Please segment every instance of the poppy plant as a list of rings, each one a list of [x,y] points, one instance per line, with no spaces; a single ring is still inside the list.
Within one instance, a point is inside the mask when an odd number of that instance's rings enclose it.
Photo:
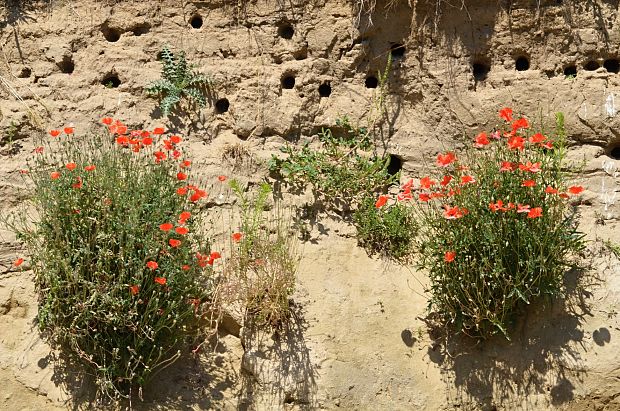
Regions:
[[[113,118],[109,117],[105,117],[101,119],[101,121],[102,123],[109,126],[110,125],[113,123]]]
[[[153,129],[153,134],[158,135],[160,135],[164,133],[165,131],[166,130],[162,127],[157,127]]]
[[[500,172],[508,172],[516,170],[516,166],[515,164],[508,161],[502,161],[500,169]]]
[[[389,197],[386,195],[380,195],[378,199],[375,204],[375,208],[380,208],[384,206],[387,202]]]
[[[524,180],[522,184],[523,187],[532,187],[536,186],[536,182],[533,180]]]
[[[433,180],[429,177],[427,176],[420,179],[420,185],[422,189],[429,189],[434,185],[436,184],[436,181]]]
[[[94,165],[89,165],[84,167],[85,171],[94,171],[96,168],[96,166]]]
[[[436,164],[441,167],[446,167],[456,161],[456,157],[454,153],[452,152],[448,152],[445,154],[438,154]]]
[[[545,193],[550,194],[557,194],[558,192],[558,190],[550,186],[547,186],[545,189]]]
[[[76,163],[70,162],[71,163],[67,163],[65,166],[68,170],[73,171],[77,167]]]
[[[487,145],[491,143],[490,142],[485,132],[481,132],[475,139],[474,147],[478,148],[482,148]]]
[[[221,182],[223,182],[227,180],[227,177],[224,175],[220,175],[219,177],[218,175],[218,180]]]
[[[131,285],[130,287],[129,285],[130,293],[135,296],[139,291],[139,285]]]
[[[527,218],[537,218],[542,216],[542,208],[540,207],[535,207],[530,210],[527,215]]]
[[[235,233],[233,233],[231,237],[234,242],[239,242],[242,238],[243,234],[239,232]]]
[[[529,142],[532,143],[543,143],[546,139],[546,138],[543,134],[539,133],[537,133],[529,137]]]
[[[164,223],[159,226],[160,230],[164,231],[166,232],[170,230],[174,227],[173,224],[169,223]]]
[[[569,193],[575,195],[577,195],[583,192],[584,190],[585,189],[581,186],[572,186],[568,188]]]
[[[182,181],[187,179],[187,174],[186,174],[182,172],[178,172],[177,175],[177,180]]]
[[[453,177],[449,175],[445,175],[440,183],[440,184],[445,187],[446,186],[452,181]]]
[[[456,252],[452,251],[446,251],[444,255],[444,260],[446,263],[450,263],[454,261],[456,256]]]
[[[49,133],[52,137],[58,137],[61,133],[61,131],[59,130],[53,129],[55,130],[50,130]]]
[[[181,188],[177,188],[176,193],[178,195],[183,196],[187,194],[188,192],[188,188],[186,187],[179,187]]]
[[[50,174],[51,179],[55,180],[59,178],[61,175],[61,173],[56,171],[55,171]]]
[[[154,261],[148,261],[146,264],[147,267],[152,270],[156,270],[158,267],[158,263]]]
[[[175,248],[181,245],[181,241],[176,239],[170,239],[169,241],[169,245],[174,248]]]
[[[74,128],[72,127],[64,127],[64,133],[68,135],[74,133]]]
[[[512,117],[513,111],[511,108],[502,108],[499,112],[499,116],[507,122],[511,122],[512,121]]]
[[[185,235],[189,233],[189,230],[185,227],[177,227],[175,230],[176,233],[180,235]]]
[[[514,136],[508,139],[508,147],[513,150],[515,150],[515,149],[520,151],[524,150],[524,147],[525,139],[521,137],[517,136]]]
[[[13,266],[15,267],[19,267],[22,263],[23,265],[24,260],[23,258],[18,258],[13,262]]]
[[[191,217],[191,213],[187,211],[183,211],[181,214],[180,212],[179,221],[182,225],[183,224]]]
[[[167,283],[167,279],[164,277],[154,277],[154,282],[155,282],[161,285],[165,285]]]
[[[39,146],[35,148],[34,151],[36,154],[40,154],[43,153],[44,149],[44,147],[40,146]]]
[[[476,182],[476,180],[470,175],[465,175],[461,177],[461,183],[462,185],[467,184],[472,184]]]
[[[182,141],[181,137],[177,135],[174,135],[170,137],[170,141],[174,144],[178,144]]]

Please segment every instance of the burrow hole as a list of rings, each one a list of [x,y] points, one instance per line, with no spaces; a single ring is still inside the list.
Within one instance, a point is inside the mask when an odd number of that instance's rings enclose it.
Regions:
[[[480,61],[475,61],[472,65],[472,70],[474,78],[477,81],[482,81],[486,79],[490,70],[490,65],[487,63]]]
[[[120,38],[121,33],[118,29],[112,28],[106,25],[101,26],[101,31],[105,39],[109,42],[117,42]]]
[[[615,59],[608,59],[604,61],[603,66],[608,72],[614,73],[618,73],[620,70],[620,62],[619,60],[614,58]]]
[[[566,77],[575,77],[577,74],[577,70],[576,65],[570,65],[566,67],[565,67],[563,72]]]
[[[117,75],[115,74],[107,74],[101,82],[102,86],[103,85],[107,88],[116,88],[120,86],[121,82]]]
[[[145,23],[136,26],[131,30],[135,36],[140,36],[149,33],[151,27],[149,23]]]
[[[365,79],[365,87],[368,88],[373,89],[378,87],[378,82],[379,84],[377,77],[373,75],[369,76]]]
[[[292,39],[292,38],[294,34],[294,30],[293,26],[289,23],[283,23],[278,26],[278,36],[285,39]]]
[[[329,83],[324,83],[319,86],[318,90],[320,97],[328,97],[330,96],[332,91],[331,87]]]
[[[528,58],[524,56],[519,56],[515,61],[515,69],[518,71],[525,71],[529,70],[530,66],[530,63]]]
[[[390,51],[392,58],[396,59],[397,58],[401,58],[404,56],[406,49],[404,45],[400,43],[393,43],[390,48]]]
[[[392,176],[396,175],[396,174],[402,170],[403,163],[402,158],[396,155],[392,154],[390,154],[389,158],[389,162],[387,170],[388,174]]]
[[[594,60],[590,60],[584,65],[584,69],[588,71],[594,71],[600,68],[600,64],[596,61]]]
[[[225,98],[221,98],[216,101],[215,106],[215,110],[217,114],[222,114],[228,111],[230,106],[229,100]]]
[[[195,29],[199,29],[201,28],[203,24],[203,20],[201,16],[197,14],[194,14],[190,19],[190,26]]]
[[[28,78],[31,76],[32,72],[32,70],[28,67],[23,67],[20,71],[17,76],[19,78]]]
[[[293,89],[295,85],[295,79],[294,75],[290,74],[285,74],[281,79],[281,87],[284,89]]]
[[[58,65],[62,73],[68,74],[72,74],[74,72],[75,66],[73,61],[71,57],[65,57]]]
[[[620,160],[620,143],[615,143],[617,144],[612,145],[609,150],[609,156],[615,160]]]

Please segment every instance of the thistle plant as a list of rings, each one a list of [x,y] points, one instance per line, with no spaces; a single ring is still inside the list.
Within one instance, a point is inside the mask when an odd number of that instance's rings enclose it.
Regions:
[[[163,128],[130,131],[121,122],[103,118],[109,134],[77,137],[72,127],[50,131],[51,138],[39,146],[23,175],[32,190],[30,201],[36,216],[17,215],[8,222],[26,245],[39,296],[38,325],[55,345],[86,365],[96,375],[99,393],[112,397],[129,396],[133,388],[141,389],[154,374],[178,359],[182,348],[195,333],[203,306],[210,301],[213,261],[221,256],[210,248],[210,241],[201,228],[200,203],[207,193],[188,182],[192,178],[191,163],[180,146],[181,136],[165,136]],[[14,265],[21,265],[25,258],[19,258]]]
[[[506,108],[499,112],[504,122],[491,133],[480,133],[475,139],[472,149],[460,156],[450,152],[437,155],[437,173],[420,178],[416,188],[413,178],[404,184],[396,200],[384,195],[378,198],[374,206],[386,213],[395,205],[410,204],[419,228],[414,247],[419,251],[418,268],[426,270],[430,277],[430,295],[429,310],[442,322],[469,335],[484,337],[499,333],[509,338],[510,326],[521,306],[543,296],[551,298],[562,295],[564,272],[575,264],[571,259],[584,249],[583,234],[577,230],[576,211],[569,200],[584,191],[580,185],[568,186],[568,177],[561,163],[566,152],[563,117],[559,114],[554,141],[541,133],[529,133],[529,121],[524,117],[513,119],[513,110]]]
[[[155,81],[147,85],[145,89],[148,95],[154,95],[160,97],[160,107],[165,117],[168,116],[171,110],[180,103],[183,97],[197,104],[201,107],[205,107],[207,102],[204,93],[205,88],[209,86],[210,82],[208,78],[202,74],[194,70],[192,66],[188,65],[184,52],[182,51],[175,56],[168,46],[164,46],[161,53],[162,66],[161,79]]]

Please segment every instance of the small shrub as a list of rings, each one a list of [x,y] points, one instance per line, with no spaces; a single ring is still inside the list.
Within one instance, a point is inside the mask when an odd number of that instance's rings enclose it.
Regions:
[[[160,107],[165,117],[168,116],[171,110],[180,103],[184,97],[196,103],[201,107],[205,107],[207,102],[204,94],[205,88],[209,86],[210,82],[207,77],[202,74],[197,72],[187,63],[184,52],[180,52],[176,57],[166,45],[161,52],[162,68],[162,78],[151,83],[145,88],[148,95],[157,95],[160,99]]]
[[[211,268],[195,255],[211,251],[209,240],[201,230],[199,203],[205,192],[187,183],[191,175],[191,162],[179,148],[180,136],[162,137],[163,129],[129,131],[122,123],[104,118],[114,139],[109,136],[93,135],[82,138],[75,136],[71,127],[50,131],[53,142],[37,148],[27,178],[34,187],[31,200],[37,215],[33,223],[24,215],[8,221],[27,246],[39,296],[38,325],[56,345],[84,363],[96,375],[99,392],[113,397],[128,396],[133,388],[141,389],[155,372],[171,364],[180,356],[180,350],[197,325],[198,307],[209,300]]]
[[[427,270],[430,276],[430,310],[443,322],[470,335],[486,337],[499,332],[508,338],[510,324],[520,306],[542,296],[556,297],[562,294],[564,272],[571,265],[571,258],[584,249],[583,234],[578,232],[575,211],[566,200],[582,191],[582,186],[567,186],[567,175],[562,166],[565,150],[565,136],[562,116],[558,115],[557,138],[553,141],[539,132],[528,136],[529,122],[524,118],[513,120],[511,109],[504,109],[499,113],[506,123],[491,134],[481,133],[476,137],[473,151],[469,151],[462,160],[453,153],[440,154],[437,159],[438,174],[421,178],[417,201],[413,201],[412,180],[405,184],[399,197],[412,205],[420,230],[415,243],[420,255],[418,267]]]
[[[288,319],[290,312],[290,299],[295,287],[295,277],[298,261],[296,237],[292,233],[291,217],[277,207],[266,217],[264,213],[265,204],[272,190],[268,183],[262,183],[256,194],[247,194],[237,181],[232,180],[230,186],[237,197],[240,209],[240,231],[231,234],[232,252],[225,268],[228,286],[222,288],[228,290],[236,290],[230,295],[235,299],[240,300],[247,314],[259,325],[278,328]]]
[[[328,205],[347,211],[354,209],[363,198],[370,196],[376,191],[386,187],[392,182],[398,180],[398,175],[390,176],[387,171],[390,156],[379,156],[368,153],[374,148],[371,134],[365,128],[355,129],[345,117],[335,123],[345,133],[341,136],[337,136],[329,129],[324,129],[319,135],[321,147],[316,150],[306,143],[299,151],[288,145],[280,150],[289,156],[283,159],[273,156],[269,164],[270,170],[278,174],[294,188],[303,189],[309,184],[313,187],[316,196]]]
[[[413,247],[416,229],[412,208],[402,203],[397,203],[390,207],[380,207],[382,199],[377,202],[370,197],[364,199],[353,215],[353,219],[357,232],[358,243],[372,253],[376,253],[398,261],[405,262],[412,256]]]

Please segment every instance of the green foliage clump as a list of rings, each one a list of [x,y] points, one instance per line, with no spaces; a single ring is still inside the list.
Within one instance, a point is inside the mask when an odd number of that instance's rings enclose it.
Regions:
[[[373,145],[372,136],[366,128],[354,128],[345,117],[344,119],[337,120],[336,125],[344,132],[342,136],[335,135],[331,129],[323,129],[319,136],[320,148],[312,148],[308,142],[299,150],[287,145],[280,150],[288,156],[283,159],[273,156],[269,164],[270,171],[277,173],[294,188],[303,189],[310,183],[316,196],[326,204],[333,207],[342,207],[343,211],[353,210],[364,197],[372,196],[374,192],[387,186],[398,178],[398,174],[393,176],[388,173],[389,156],[379,156],[372,153]]]
[[[122,134],[128,129],[118,122],[109,126],[119,133],[115,145],[109,136],[96,135],[82,138],[74,136],[72,128],[65,128],[66,136],[58,130],[52,130],[55,141],[38,148],[25,177],[33,188],[31,202],[36,213],[34,217],[20,215],[9,221],[27,247],[39,296],[38,325],[56,346],[85,364],[96,375],[99,392],[114,398],[129,395],[133,388],[142,388],[154,373],[175,361],[184,345],[197,329],[201,307],[211,299],[211,267],[196,258],[197,252],[210,252],[210,242],[201,230],[199,202],[204,192],[193,185],[194,196],[185,195],[190,162],[183,155],[167,157],[165,149],[158,149],[157,136],[144,131],[132,132],[132,139]],[[181,154],[180,146],[162,138],[164,145]]]
[[[161,52],[162,67],[161,79],[150,83],[145,89],[148,95],[157,95],[160,99],[160,107],[165,117],[168,116],[171,111],[184,97],[196,103],[201,107],[206,106],[205,90],[210,84],[209,79],[202,74],[197,72],[187,63],[183,50],[176,57],[166,45]]]
[[[292,217],[277,206],[266,215],[264,210],[269,196],[272,191],[270,184],[262,183],[257,192],[249,194],[235,179],[229,184],[237,198],[240,209],[240,231],[232,234],[233,249],[226,270],[228,286],[221,288],[237,290],[233,298],[239,300],[245,308],[248,315],[260,326],[280,327],[290,316],[290,300],[295,288],[295,275],[299,258],[296,238],[292,233]]]
[[[372,197],[365,198],[353,215],[353,219],[357,232],[358,243],[372,253],[376,253],[403,263],[409,261],[413,253],[413,244],[417,229],[411,207],[402,203],[397,203],[390,207],[377,207]]]
[[[522,304],[529,304],[537,297],[556,297],[562,295],[564,272],[574,265],[571,258],[584,250],[583,234],[577,230],[576,212],[568,200],[583,190],[581,186],[568,186],[568,176],[562,165],[565,152],[565,135],[562,115],[559,116],[554,140],[540,133],[529,133],[529,123],[524,117],[514,120],[510,108],[500,111],[506,125],[500,126],[492,133],[482,133],[475,138],[475,147],[461,158],[452,153],[440,154],[437,159],[438,173],[421,179],[417,199],[410,199],[419,227],[416,246],[420,253],[419,268],[426,270],[430,277],[430,309],[441,322],[467,334],[482,338],[501,332],[508,339],[510,326]],[[410,188],[402,194],[412,195]]]

